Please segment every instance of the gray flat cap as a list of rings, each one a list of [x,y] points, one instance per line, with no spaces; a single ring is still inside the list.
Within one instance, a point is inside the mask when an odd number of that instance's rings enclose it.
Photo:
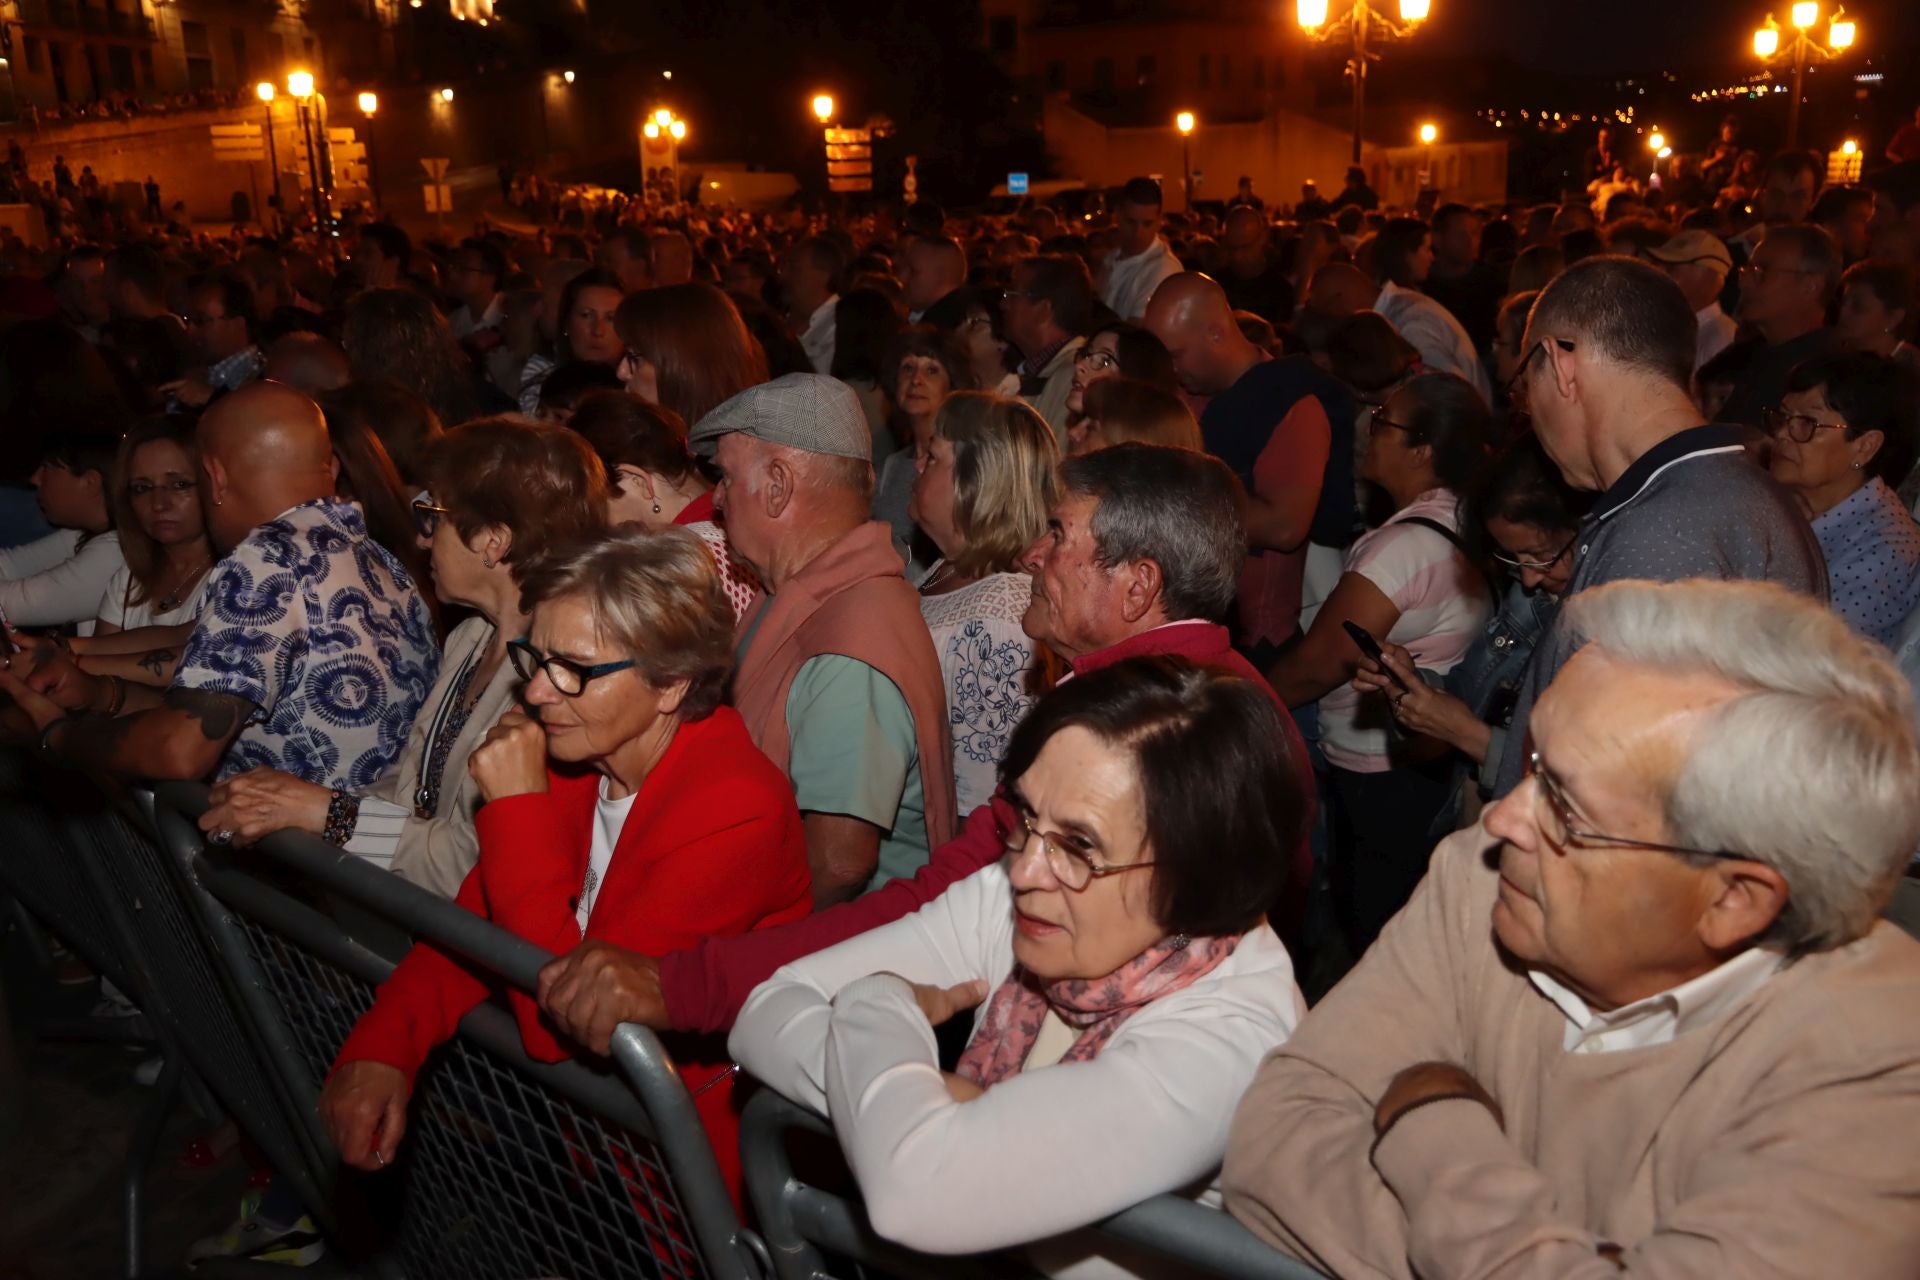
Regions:
[[[767,443],[785,446],[806,452],[872,461],[871,435],[865,413],[855,393],[840,380],[812,373],[794,373],[742,390],[701,418],[689,431],[689,445],[702,456],[711,457],[717,450],[720,436],[739,433]]]

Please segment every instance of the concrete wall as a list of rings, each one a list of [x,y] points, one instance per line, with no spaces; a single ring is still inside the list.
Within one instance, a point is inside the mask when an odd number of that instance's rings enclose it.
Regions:
[[[1239,176],[1252,176],[1256,192],[1270,204],[1292,204],[1305,181],[1314,180],[1329,199],[1342,187],[1351,156],[1351,134],[1307,116],[1279,110],[1254,123],[1210,125],[1203,121],[1188,143],[1197,199],[1226,199],[1234,194]],[[1044,118],[1045,141],[1061,173],[1097,185],[1117,185],[1134,176],[1153,175],[1162,179],[1168,210],[1181,210],[1182,141],[1173,126],[1148,129],[1110,129],[1078,111],[1057,95],[1047,103]],[[1497,201],[1506,198],[1507,148],[1503,142],[1443,144],[1432,149],[1434,179],[1442,200]],[[1417,174],[1428,151],[1419,147],[1365,148],[1363,164],[1383,202],[1410,208],[1418,197]]]

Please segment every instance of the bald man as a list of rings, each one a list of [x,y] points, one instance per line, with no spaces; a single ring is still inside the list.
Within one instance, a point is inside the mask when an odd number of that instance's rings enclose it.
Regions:
[[[369,538],[359,506],[334,496],[337,469],[321,410],[309,397],[283,385],[259,381],[219,399],[200,422],[201,492],[210,537],[227,555],[208,576],[203,612],[165,690],[119,680],[58,683],[44,696],[9,671],[0,671],[0,684],[40,728],[43,753],[76,767],[150,779],[224,778],[263,765],[341,795],[328,815],[350,819],[354,793],[365,791],[390,769],[436,676],[438,655],[430,616],[399,560]],[[61,688],[88,687],[89,702],[67,709],[57,703]],[[36,671],[32,683],[46,687],[45,672]]]
[[[915,236],[906,241],[901,256],[901,281],[911,323],[930,325],[944,332],[954,332],[964,323],[966,309],[960,291],[967,281],[967,260],[961,246],[949,237],[929,237]]]
[[[1343,319],[1370,307],[1379,290],[1366,273],[1349,263],[1326,263],[1315,272],[1309,284],[1306,304],[1309,309],[1330,319]]]
[[[1352,446],[1356,407],[1346,388],[1305,357],[1274,358],[1243,336],[1225,291],[1211,277],[1183,272],[1160,285],[1147,305],[1145,324],[1169,350],[1180,385],[1191,395],[1211,397],[1199,421],[1206,448],[1235,470],[1248,494],[1247,532],[1250,554],[1238,588],[1239,642],[1261,666],[1298,630],[1307,542],[1339,547],[1350,540],[1353,519]]]
[[[1417,289],[1401,287],[1388,278],[1377,282],[1350,263],[1328,263],[1316,271],[1309,286],[1307,307],[1328,318],[1344,318],[1365,309],[1379,312],[1419,352],[1426,371],[1452,373],[1471,383],[1484,399],[1491,400],[1491,384],[1470,336],[1449,310]]]

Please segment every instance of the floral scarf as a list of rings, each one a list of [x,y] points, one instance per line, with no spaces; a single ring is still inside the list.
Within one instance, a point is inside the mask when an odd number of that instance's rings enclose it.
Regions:
[[[1171,938],[1159,942],[1113,972],[1099,979],[1069,979],[1043,984],[1018,965],[990,997],[983,1020],[957,1066],[957,1073],[986,1088],[1021,1072],[1050,1010],[1081,1033],[1060,1060],[1063,1064],[1089,1060],[1096,1056],[1127,1019],[1151,1002],[1185,988],[1212,971],[1234,952],[1241,935],[1234,934],[1188,940]]]

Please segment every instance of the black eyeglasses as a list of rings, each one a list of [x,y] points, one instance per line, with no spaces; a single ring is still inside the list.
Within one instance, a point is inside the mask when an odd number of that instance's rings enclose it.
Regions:
[[[1568,847],[1589,846],[1607,846],[1631,848],[1711,859],[1753,861],[1748,855],[1665,844],[1581,830],[1574,810],[1559,782],[1545,765],[1538,751],[1530,753],[1527,774],[1536,784],[1534,812],[1537,821],[1548,842],[1564,853]]]
[[[566,658],[541,653],[524,638],[508,641],[507,652],[515,670],[523,680],[531,681],[537,673],[544,672],[556,690],[567,698],[580,696],[589,682],[600,677],[636,667],[639,663],[632,659],[615,662],[587,665]]]
[[[131,499],[142,499],[157,493],[164,493],[178,496],[192,492],[197,486],[197,481],[189,478],[178,478],[158,484],[146,481],[132,481],[128,487],[128,494]]]
[[[1412,441],[1419,442],[1419,433],[1417,429],[1407,424],[1388,418],[1380,408],[1372,408],[1368,416],[1369,434],[1381,428],[1392,428],[1407,433]]]
[[[1503,399],[1512,400],[1516,389],[1525,378],[1535,357],[1544,347],[1550,341],[1564,352],[1570,354],[1575,351],[1576,345],[1573,341],[1559,338],[1543,338],[1530,347],[1513,375],[1503,386]]]
[[[450,509],[435,504],[429,499],[422,498],[413,500],[411,505],[418,532],[423,539],[430,539],[434,537],[440,516],[451,514]]]
[[[1493,553],[1493,559],[1501,563],[1512,567],[1542,571],[1550,569],[1565,557],[1579,539],[1577,531],[1563,546],[1548,559],[1542,560],[1507,555],[1500,552]]]
[[[1804,444],[1811,443],[1818,431],[1826,429],[1844,430],[1844,423],[1822,423],[1808,414],[1790,412],[1777,407],[1763,411],[1762,419],[1766,432],[1773,437],[1784,435],[1795,443]]]

